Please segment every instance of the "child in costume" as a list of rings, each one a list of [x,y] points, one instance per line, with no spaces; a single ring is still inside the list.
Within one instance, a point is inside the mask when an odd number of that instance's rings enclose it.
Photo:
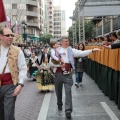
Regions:
[[[64,54],[65,56],[65,53],[60,53],[60,50],[58,53],[58,46],[59,48],[58,43],[57,41],[51,41],[50,43],[51,49],[52,47],[51,52],[51,56],[50,65],[52,68],[54,75],[56,72],[58,66],[59,68],[60,64],[65,64],[63,60],[61,59],[61,55]],[[68,74],[70,73],[66,71],[65,67],[63,67],[62,70],[64,75]]]
[[[44,60],[43,61],[41,65],[40,64],[40,69],[36,72],[35,71],[34,76],[36,74],[37,84],[36,85],[39,90],[44,91],[53,90],[54,89],[54,85],[53,78],[51,71],[49,70],[48,61],[46,57],[42,59]]]

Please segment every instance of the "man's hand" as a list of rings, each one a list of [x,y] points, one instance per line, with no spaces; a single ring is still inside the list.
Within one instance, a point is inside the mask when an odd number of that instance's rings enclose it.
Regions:
[[[63,60],[62,57],[60,61],[63,63],[65,62]]]
[[[12,93],[13,96],[17,96],[21,91],[22,87],[23,86],[19,85],[15,88],[13,95]]]
[[[91,50],[94,52],[95,51],[102,51],[102,50],[98,48],[95,48]]]
[[[111,49],[109,48],[111,48],[110,44],[109,46],[103,45],[103,47]]]
[[[63,68],[65,67],[65,64],[61,64],[60,67]]]

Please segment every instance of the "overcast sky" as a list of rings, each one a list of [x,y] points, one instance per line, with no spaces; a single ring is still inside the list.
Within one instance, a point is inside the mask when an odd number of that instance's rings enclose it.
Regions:
[[[75,8],[75,2],[78,0],[54,0],[54,5],[59,6],[59,3],[63,11],[64,9],[66,12],[66,30],[68,30],[68,29],[72,24],[72,20],[68,18],[73,15],[73,11]]]

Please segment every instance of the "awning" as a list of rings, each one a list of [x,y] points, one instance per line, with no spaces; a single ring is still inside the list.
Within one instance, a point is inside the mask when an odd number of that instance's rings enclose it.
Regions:
[[[35,41],[39,41],[39,37],[31,36],[30,38]]]

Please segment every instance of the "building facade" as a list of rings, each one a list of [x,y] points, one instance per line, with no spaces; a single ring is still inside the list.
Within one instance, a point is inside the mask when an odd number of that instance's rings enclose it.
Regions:
[[[53,0],[44,0],[44,7],[45,5],[44,10],[44,14],[45,12],[44,19],[44,32],[45,34],[49,34],[53,35],[53,29],[54,31],[53,26],[53,16],[54,18],[53,14],[54,10],[53,12]]]
[[[65,12],[63,9],[62,11],[60,6],[54,6],[54,38],[60,38],[62,36],[66,36],[66,25]]]
[[[4,3],[6,11],[6,15],[10,18],[11,18],[11,26],[14,26],[17,20],[19,29],[19,34],[24,34],[24,31],[27,35],[27,36],[39,38],[40,34],[44,34],[43,16],[43,0],[11,0],[13,1],[8,0],[4,0]],[[26,24],[25,28],[26,27],[24,30],[23,27],[22,23],[24,20]]]

